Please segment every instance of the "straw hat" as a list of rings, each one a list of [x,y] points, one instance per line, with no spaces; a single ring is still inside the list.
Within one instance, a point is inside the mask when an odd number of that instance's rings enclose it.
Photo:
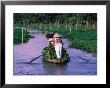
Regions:
[[[53,37],[55,38],[56,37],[62,38],[61,37],[58,33],[55,33]]]

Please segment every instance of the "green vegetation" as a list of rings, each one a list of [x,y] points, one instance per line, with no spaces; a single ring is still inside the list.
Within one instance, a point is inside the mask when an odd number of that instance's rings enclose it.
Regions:
[[[76,30],[74,26],[72,26],[71,34],[69,28],[67,29],[66,30],[65,25],[62,25],[58,28],[60,29],[55,29],[55,27],[51,25],[52,29],[51,31],[48,27],[47,29],[42,28],[41,31],[42,31],[57,32],[61,34],[63,38],[66,38],[70,40],[70,47],[73,47],[79,49],[84,50],[88,52],[93,52],[94,54],[97,50],[97,34],[96,25],[94,29],[93,28],[91,25],[88,30],[82,29],[86,26],[84,25],[82,25],[78,26],[78,30],[77,28]]]
[[[14,16],[14,26],[17,27],[23,27],[35,29],[45,32],[49,31],[50,32],[57,32],[61,34],[63,38],[67,38],[70,42],[70,47],[72,47],[90,52],[96,53],[97,51],[97,14],[95,13],[42,13],[44,14],[40,13],[39,14],[29,13],[15,13]]]
[[[15,29],[14,32],[14,43],[22,43],[22,29]],[[28,32],[24,30],[23,33],[23,43],[29,42],[28,41],[30,37],[31,37]]]
[[[41,24],[31,24],[27,26],[29,26],[29,27],[45,32],[49,31],[50,32],[57,32],[61,34],[63,38],[65,38],[69,39],[70,43],[70,47],[73,47],[79,49],[84,50],[88,52],[96,53],[97,51],[97,28],[96,26],[92,27],[94,26],[89,26],[87,30],[86,28],[86,25],[78,25],[77,30],[76,28],[73,24],[71,27],[71,31],[70,33],[70,29],[68,25],[66,29],[66,26],[63,24],[59,25],[59,28],[55,28],[57,27],[53,24],[42,24],[42,27]],[[51,25],[51,29],[50,27]],[[35,26],[32,26],[33,25]]]
[[[49,44],[48,47],[45,47],[42,52],[43,58],[46,62],[47,61],[50,60],[50,61],[54,60],[58,60],[57,59],[54,47],[52,44]],[[68,61],[69,59],[69,57],[65,49],[63,47],[62,52],[62,57],[60,58],[63,58],[63,61]]]

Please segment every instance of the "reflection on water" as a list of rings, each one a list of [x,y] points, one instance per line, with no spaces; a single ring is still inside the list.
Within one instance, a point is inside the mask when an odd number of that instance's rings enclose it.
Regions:
[[[82,50],[78,50],[70,48],[69,49],[68,46],[69,42],[65,39],[63,39],[64,45],[64,47],[68,48],[67,51],[68,51],[70,57],[70,61],[68,63],[64,64],[55,64],[47,62],[45,62],[42,60],[42,56],[31,63],[28,63],[29,61],[38,56],[41,55],[41,52],[44,47],[48,45],[47,43],[47,39],[45,38],[44,34],[35,30],[29,30],[30,34],[35,37],[31,39],[30,39],[28,43],[21,44],[15,45],[14,46],[14,75],[96,75],[97,73],[97,66],[96,57],[92,55],[94,54],[89,54],[85,52],[80,51]],[[79,56],[77,55],[83,56],[83,57],[88,59],[88,63],[82,59],[76,56]]]
[[[66,68],[67,68],[66,64],[55,64],[47,62],[44,62],[43,60],[43,66],[46,70],[49,75],[61,75],[65,74]]]

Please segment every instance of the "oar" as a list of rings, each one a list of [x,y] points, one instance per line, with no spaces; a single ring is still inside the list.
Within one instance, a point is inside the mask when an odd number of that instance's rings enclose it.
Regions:
[[[78,56],[76,56],[83,60],[87,62],[85,63],[88,63],[90,61],[82,57]],[[66,48],[65,48],[66,50],[68,49]]]
[[[43,55],[39,55],[39,56],[35,58],[29,62],[27,63],[30,63],[42,56]]]
[[[86,59],[79,56],[76,56],[83,60],[87,62],[85,63],[88,63],[90,61]]]

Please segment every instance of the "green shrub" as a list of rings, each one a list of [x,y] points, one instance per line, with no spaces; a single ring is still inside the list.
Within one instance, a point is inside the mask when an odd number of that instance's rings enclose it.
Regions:
[[[20,29],[14,29],[14,43],[22,43],[22,30]],[[28,32],[24,31],[23,30],[24,35],[23,33],[23,43],[29,42],[28,41],[30,37],[31,37]]]
[[[51,59],[57,59],[54,47],[52,44],[49,44],[48,47],[45,47],[42,52],[42,53],[44,60]],[[62,57],[64,60],[68,60],[68,56],[69,57],[65,49],[63,47],[62,52]]]

